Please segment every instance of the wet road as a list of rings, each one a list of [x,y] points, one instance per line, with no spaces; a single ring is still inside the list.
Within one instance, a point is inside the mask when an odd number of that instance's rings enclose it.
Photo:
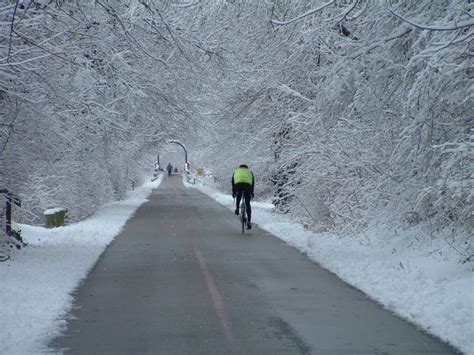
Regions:
[[[249,235],[241,236],[238,221],[231,212],[196,190],[184,187],[179,177],[165,178],[162,184],[128,222],[122,232],[107,249],[75,295],[76,300],[65,335],[50,344],[51,349],[78,354],[454,354],[452,348],[395,316],[327,271],[308,261],[306,257],[261,229],[255,227]]]

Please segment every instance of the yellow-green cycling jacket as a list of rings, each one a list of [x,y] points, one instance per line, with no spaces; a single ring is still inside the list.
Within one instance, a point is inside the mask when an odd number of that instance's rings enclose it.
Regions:
[[[254,192],[254,189],[255,181],[253,173],[248,167],[244,166],[241,165],[234,173],[232,177],[232,189],[233,195],[235,195],[237,187],[236,185],[245,184],[249,186],[250,186],[250,191],[253,196]]]

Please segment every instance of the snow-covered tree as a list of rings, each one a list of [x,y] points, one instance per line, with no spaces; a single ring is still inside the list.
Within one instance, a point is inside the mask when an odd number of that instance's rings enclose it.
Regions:
[[[41,210],[51,204],[71,207],[73,219],[83,218],[102,202],[123,196],[130,179],[136,179],[145,164],[152,166],[153,157],[166,138],[178,138],[186,142],[195,162],[211,168],[227,189],[231,171],[241,162],[250,163],[258,179],[257,193],[272,198],[281,210],[292,213],[318,229],[361,229],[384,222],[407,226],[426,222],[435,233],[437,229],[456,228],[454,234],[472,229],[472,109],[472,68],[473,4],[469,1],[370,1],[366,0],[172,1],[23,1],[7,1],[0,9],[0,103],[1,109],[0,184],[20,194],[27,201],[23,219],[38,221]]]

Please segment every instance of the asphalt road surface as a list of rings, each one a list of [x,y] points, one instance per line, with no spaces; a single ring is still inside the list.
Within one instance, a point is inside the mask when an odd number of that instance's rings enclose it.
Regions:
[[[243,237],[236,215],[195,189],[184,187],[179,176],[165,177],[162,184],[138,210],[103,254],[75,295],[75,306],[69,317],[66,334],[50,343],[51,350],[83,354],[362,354],[454,354],[454,349],[390,313],[359,291],[351,287],[272,235],[256,227]]]

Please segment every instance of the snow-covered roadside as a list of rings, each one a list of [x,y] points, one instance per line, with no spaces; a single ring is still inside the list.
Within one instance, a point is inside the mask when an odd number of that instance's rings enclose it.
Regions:
[[[111,203],[103,207],[92,217],[84,221],[63,227],[51,229],[26,225],[19,225],[23,235],[29,246],[12,256],[11,260],[0,264],[0,354],[31,354],[45,352],[48,341],[59,334],[65,325],[65,320],[60,320],[71,307],[73,299],[71,294],[93,266],[106,247],[122,229],[126,222],[147,199],[153,189],[161,183],[161,178],[153,182],[149,182],[129,193],[125,200]]]
[[[474,271],[472,263],[460,264],[450,248],[441,240],[433,240],[429,246],[423,245],[416,246],[407,242],[415,240],[404,235],[391,239],[380,237],[382,226],[366,235],[353,238],[342,238],[327,233],[317,234],[304,229],[302,225],[292,222],[287,216],[273,213],[271,203],[252,202],[253,222],[306,254],[314,261],[336,274],[345,281],[361,290],[387,308],[453,345],[466,354],[474,355]],[[189,187],[195,187],[230,209],[234,209],[232,197],[218,191],[211,186],[185,184]]]

